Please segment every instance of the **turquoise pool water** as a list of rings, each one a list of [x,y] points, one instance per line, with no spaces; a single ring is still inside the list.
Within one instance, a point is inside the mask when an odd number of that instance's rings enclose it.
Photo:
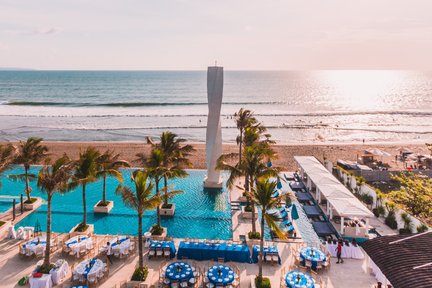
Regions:
[[[169,180],[169,184],[175,189],[184,190],[183,194],[177,196],[170,202],[176,204],[176,215],[171,218],[162,218],[162,225],[168,228],[169,236],[180,238],[189,237],[207,239],[219,239],[226,240],[232,238],[231,210],[228,193],[224,190],[204,190],[203,183],[205,171],[201,170],[189,170],[189,178]],[[87,199],[88,223],[94,224],[96,234],[124,234],[137,235],[137,216],[133,210],[124,206],[120,197],[114,193],[118,183],[115,179],[109,178],[107,182],[107,200],[114,200],[114,207],[109,215],[93,214],[93,205],[102,198],[102,180],[88,185],[86,191]],[[56,232],[68,232],[76,224],[82,220],[82,200],[81,187],[62,195],[57,193],[53,198],[52,230]],[[22,167],[15,167],[9,170],[1,177],[2,185],[0,189],[0,195],[18,196],[24,191],[24,184],[20,182],[14,182],[8,179],[7,175],[22,173]],[[37,220],[41,225],[43,231],[46,226],[46,212],[47,206],[45,202],[40,208],[15,225],[15,227],[24,226],[34,226]],[[156,211],[147,211],[143,218],[143,229],[147,231],[156,221]],[[38,196],[46,199],[45,195],[37,188],[36,183],[30,183],[33,189],[32,196]],[[123,174],[126,185],[130,185],[131,169],[124,169]],[[30,171],[36,174],[40,168],[34,167]]]

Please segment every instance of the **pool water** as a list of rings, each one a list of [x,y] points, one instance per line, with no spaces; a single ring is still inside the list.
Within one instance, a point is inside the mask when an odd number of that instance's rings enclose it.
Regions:
[[[170,189],[183,190],[182,194],[169,201],[176,204],[175,216],[170,218],[162,217],[162,226],[167,227],[169,236],[180,238],[220,239],[225,240],[232,238],[231,210],[228,194],[224,188],[220,190],[208,190],[203,188],[204,170],[188,170],[189,177],[181,179],[175,179],[169,180]],[[137,235],[137,228],[138,220],[135,211],[125,206],[122,202],[121,197],[114,193],[119,181],[112,178],[107,178],[107,200],[114,200],[114,207],[109,214],[93,214],[93,206],[102,198],[102,180],[91,184],[86,187],[87,205],[87,222],[94,225],[96,234],[122,234]],[[71,228],[82,220],[82,188],[78,188],[64,194],[54,194],[52,206],[52,231],[57,232],[69,232]],[[12,181],[6,176],[23,172],[23,168],[16,166],[4,173],[1,178],[2,184],[0,195],[19,196],[24,190],[24,183]],[[47,206],[45,202],[42,206],[14,226],[34,226],[38,220],[43,231],[46,229],[46,214]],[[143,230],[147,231],[149,227],[157,222],[156,211],[145,211],[143,219]],[[124,169],[122,173],[125,180],[124,184],[133,187],[130,178],[133,169]],[[38,189],[34,181],[31,185],[33,189],[32,196],[37,196],[46,199],[46,195]],[[33,167],[30,172],[37,174],[41,167]]]

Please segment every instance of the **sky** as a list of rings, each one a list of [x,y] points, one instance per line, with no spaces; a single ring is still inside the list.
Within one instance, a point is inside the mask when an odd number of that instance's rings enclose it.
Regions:
[[[187,70],[202,70],[216,62],[230,70],[304,70],[327,69],[407,69],[428,70],[432,69],[432,0],[426,0],[266,0],[104,0],[0,0],[0,67],[12,67],[42,69]]]

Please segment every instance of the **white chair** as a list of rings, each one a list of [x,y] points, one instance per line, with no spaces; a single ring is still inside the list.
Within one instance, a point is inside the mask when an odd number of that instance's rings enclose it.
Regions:
[[[91,273],[93,274],[89,274],[87,278],[87,281],[91,284],[93,284],[97,282],[97,278],[95,273]]]
[[[213,288],[216,286],[212,283],[207,283],[206,286],[208,288]]]
[[[186,281],[187,282],[182,282],[180,283],[180,287],[184,288],[188,287],[188,282]]]
[[[265,261],[268,262],[272,262],[272,254],[268,253],[267,253],[265,257]]]
[[[306,260],[305,263],[305,267],[309,268],[310,270],[312,267],[312,262],[310,260]]]
[[[114,257],[120,257],[120,249],[113,249],[113,253]]]
[[[278,254],[273,254],[272,256],[272,260],[274,263],[278,263],[279,262],[279,258]]]
[[[75,281],[79,281],[80,279],[80,275],[78,274],[74,271],[72,273],[72,280]]]
[[[163,256],[163,250],[161,248],[157,248],[156,252],[156,256],[159,257]]]
[[[77,257],[83,256],[87,254],[87,249],[85,245],[82,245],[81,247],[80,245],[79,252],[77,255]]]
[[[163,253],[164,253],[164,257],[168,258],[169,256],[170,258],[171,253],[170,248],[164,248]]]
[[[33,255],[35,253],[30,249],[26,248],[26,252],[25,255],[29,257]]]
[[[35,253],[36,257],[43,257],[44,255],[44,248],[46,247],[39,245],[38,245],[35,250]]]
[[[179,282],[171,282],[171,288],[178,288],[179,286]]]
[[[156,252],[154,249],[150,249],[148,255],[150,257],[151,257],[155,256]]]

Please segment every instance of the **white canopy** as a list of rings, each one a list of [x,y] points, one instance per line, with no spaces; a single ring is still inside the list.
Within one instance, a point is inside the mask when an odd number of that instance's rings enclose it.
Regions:
[[[313,156],[295,156],[294,158],[300,167],[316,187],[319,192],[323,195],[340,216],[365,218],[372,217],[373,213],[368,209],[340,182]]]

